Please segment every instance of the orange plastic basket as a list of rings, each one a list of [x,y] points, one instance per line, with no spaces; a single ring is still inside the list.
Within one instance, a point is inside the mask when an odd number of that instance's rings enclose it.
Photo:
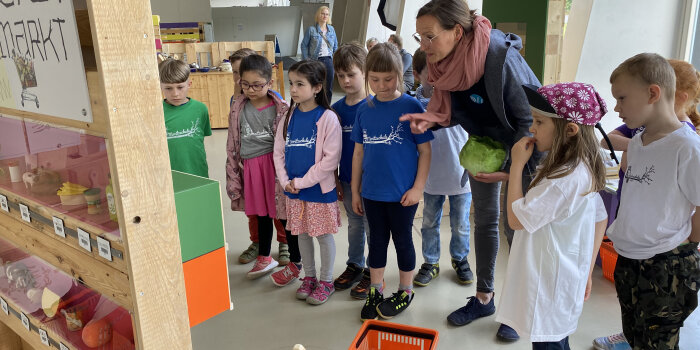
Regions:
[[[601,262],[604,277],[610,281],[614,283],[614,272],[618,255],[613,247],[613,243],[608,240],[603,240],[601,244],[600,253],[602,264]]]
[[[367,320],[362,326],[350,347],[349,350],[359,349],[364,350],[435,350],[438,342],[438,332],[431,329],[416,327],[381,321],[371,320]]]

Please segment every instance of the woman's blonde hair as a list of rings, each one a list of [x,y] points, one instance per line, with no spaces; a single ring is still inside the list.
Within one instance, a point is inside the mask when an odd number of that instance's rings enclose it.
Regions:
[[[529,187],[532,188],[544,179],[553,179],[565,177],[573,172],[580,162],[583,162],[588,168],[592,175],[592,182],[591,187],[588,193],[597,192],[601,190],[605,187],[605,176],[606,172],[603,162],[602,156],[599,150],[599,143],[595,135],[595,127],[591,125],[582,125],[578,124],[579,132],[572,136],[567,136],[567,126],[570,122],[564,119],[558,118],[550,118],[554,123],[555,128],[553,137],[552,146],[546,157],[542,160],[534,178]]]
[[[329,14],[329,15],[328,19],[326,23],[328,24],[332,24],[331,19],[331,15],[330,10],[328,6],[323,6],[319,7],[315,15],[315,22],[317,23],[319,22],[319,18],[321,13],[324,9],[328,10]]]
[[[365,78],[366,91],[371,91],[369,87],[369,72],[388,73],[394,73],[397,75],[398,83],[397,89],[403,93],[403,63],[398,50],[395,45],[388,43],[379,43],[372,48],[367,56],[364,70]]]

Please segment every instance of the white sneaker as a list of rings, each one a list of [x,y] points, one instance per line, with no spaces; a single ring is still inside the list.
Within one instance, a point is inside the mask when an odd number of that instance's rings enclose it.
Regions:
[[[278,262],[269,256],[265,257],[259,255],[256,260],[255,264],[251,270],[247,274],[247,279],[255,279],[261,277],[270,272],[277,266],[278,266]]]
[[[594,339],[593,344],[595,349],[600,350],[631,350],[631,348],[625,337],[623,333],[620,333],[605,337],[601,337]]]

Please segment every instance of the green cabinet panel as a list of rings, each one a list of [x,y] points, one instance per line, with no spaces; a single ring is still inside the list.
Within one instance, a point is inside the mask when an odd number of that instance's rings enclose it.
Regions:
[[[218,181],[192,175],[172,170],[173,183],[182,257],[182,263],[211,252],[225,246],[220,188]]]

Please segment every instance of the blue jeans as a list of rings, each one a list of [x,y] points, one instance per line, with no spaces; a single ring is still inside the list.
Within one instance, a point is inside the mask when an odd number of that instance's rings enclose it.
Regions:
[[[453,195],[448,196],[450,205],[450,223],[452,236],[450,242],[450,254],[452,259],[460,261],[466,258],[469,252],[470,225],[469,218],[469,213],[472,197],[471,193],[463,193],[465,194]],[[445,200],[445,195],[435,195],[424,193],[424,200],[423,219],[421,231],[422,237],[422,251],[425,262],[429,264],[438,264],[440,256],[440,228],[443,204]]]
[[[332,57],[328,56],[324,56],[317,59],[324,64],[326,69],[326,82],[325,87],[329,105],[331,104],[332,96],[333,85],[334,75],[334,68],[333,64]]]
[[[362,268],[365,268],[365,244],[366,240],[369,236],[369,226],[366,215],[360,216],[355,213],[352,208],[352,198],[351,185],[341,180],[341,185],[344,195],[343,203],[348,219],[348,256],[347,265],[354,264]]]

